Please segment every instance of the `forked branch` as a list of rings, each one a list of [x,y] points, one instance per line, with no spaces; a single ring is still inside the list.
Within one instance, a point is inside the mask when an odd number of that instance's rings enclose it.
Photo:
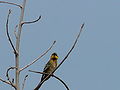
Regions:
[[[67,90],[70,90],[67,85],[63,80],[56,76],[52,74],[53,75],[49,75],[57,79],[65,86]],[[39,72],[31,70],[28,71],[33,72],[35,73],[48,75],[48,73],[43,72]]]
[[[13,82],[10,80],[9,71],[13,69],[16,69],[16,67],[11,67],[7,69],[6,75],[7,79],[11,85],[12,86],[15,88],[16,88]]]
[[[1,81],[7,84],[11,85],[11,83],[2,79],[1,77],[0,80]]]
[[[60,67],[70,54],[74,48],[80,36],[84,26],[84,23],[83,23],[80,28],[80,30],[77,36],[73,45],[70,50],[69,50],[67,54],[58,66],[45,78],[41,81],[41,83],[42,85],[49,76],[50,76]]]
[[[51,50],[54,45],[56,42],[55,40],[50,47],[49,46],[48,50],[46,50],[43,54],[39,56],[30,63],[24,67],[19,70],[21,71],[27,68],[33,64],[46,54],[49,50]]]
[[[8,2],[4,1],[0,1],[0,3],[4,3],[16,6],[20,8],[22,8],[22,6],[15,3]]]

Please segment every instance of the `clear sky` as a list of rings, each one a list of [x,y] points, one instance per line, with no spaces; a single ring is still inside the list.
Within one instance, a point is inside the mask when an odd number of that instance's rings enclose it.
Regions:
[[[82,33],[80,38],[76,46],[70,56],[68,57],[66,62],[62,64],[62,65],[54,74],[58,76],[65,81],[70,88],[70,90],[120,90],[120,1],[118,0],[28,0],[26,7],[25,16],[24,20],[26,21],[35,20],[40,14],[43,18],[38,22],[34,24],[28,25],[24,25],[21,38],[20,57],[20,67],[23,67],[45,51],[52,43],[55,39],[57,42],[53,48],[53,49],[42,58],[30,67],[21,73],[21,82],[23,81],[23,77],[27,74],[29,75],[25,86],[25,90],[32,90],[38,83],[41,75],[36,74],[28,72],[29,68],[31,70],[42,71],[52,52],[58,53],[59,58],[58,62],[60,62],[66,54],[72,45],[79,30],[81,24],[85,22],[85,26]],[[15,43],[14,30],[13,32],[15,26],[18,22],[19,18],[20,10],[14,6],[4,4],[0,4],[0,55],[1,59],[0,68],[0,77],[6,79],[5,75],[7,68],[14,65],[14,55],[10,45],[7,39],[5,31],[5,25],[8,9],[12,9],[12,14],[10,17],[10,35]],[[46,82],[45,82],[41,88],[43,90],[66,90],[62,84],[58,80],[51,78]],[[13,90],[10,86],[0,82],[0,90]],[[7,0],[12,2],[21,3],[23,0]],[[14,71],[11,71],[10,74],[13,78]]]

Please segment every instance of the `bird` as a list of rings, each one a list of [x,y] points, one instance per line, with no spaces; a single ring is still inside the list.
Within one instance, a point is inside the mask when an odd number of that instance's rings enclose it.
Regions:
[[[48,73],[48,74],[51,73],[57,66],[58,55],[56,53],[52,53],[52,55],[50,56],[50,59],[45,66],[43,71],[44,73]],[[50,77],[47,78],[46,77],[49,76],[47,74],[43,74],[41,78],[41,80],[38,85],[37,85],[34,90],[39,90],[40,87],[41,87],[42,84],[41,82],[45,79],[45,81],[48,80]],[[45,79],[46,78],[46,79]]]

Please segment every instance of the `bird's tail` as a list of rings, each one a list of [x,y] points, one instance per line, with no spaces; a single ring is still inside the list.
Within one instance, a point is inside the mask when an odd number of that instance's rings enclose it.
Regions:
[[[43,75],[40,82],[39,83],[34,90],[39,90],[39,89],[43,83],[43,81],[46,77],[46,75]],[[46,81],[46,80],[45,79],[45,81]]]
[[[42,83],[40,82],[34,90],[39,90],[40,86],[41,88]]]

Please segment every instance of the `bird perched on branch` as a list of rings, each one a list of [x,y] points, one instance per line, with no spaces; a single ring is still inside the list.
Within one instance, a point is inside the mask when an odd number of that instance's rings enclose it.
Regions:
[[[48,74],[51,73],[57,67],[57,59],[58,59],[58,57],[56,53],[54,53],[51,55],[50,59],[48,62],[45,66],[44,70],[43,70],[44,73],[48,73]],[[45,81],[48,80],[50,77],[47,78],[46,77],[49,75],[45,74],[42,75],[40,83],[37,86],[34,90],[39,90],[40,87],[41,87],[42,83],[41,83],[45,79]],[[45,78],[46,78],[46,79]]]

